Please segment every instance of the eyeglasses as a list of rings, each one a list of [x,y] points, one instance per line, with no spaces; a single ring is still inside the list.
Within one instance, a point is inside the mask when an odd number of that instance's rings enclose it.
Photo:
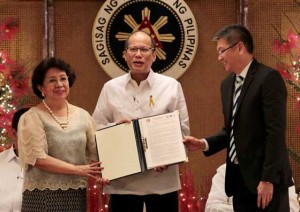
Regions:
[[[134,54],[136,54],[138,51],[139,49],[142,54],[146,54],[155,48],[151,47],[128,47],[125,49],[127,49],[129,53]]]
[[[237,42],[228,47],[224,49],[218,51],[219,56],[220,55],[225,54],[223,53],[232,48],[240,42]]]
[[[46,81],[48,84],[55,85],[60,84],[58,83],[64,84],[68,83],[68,76],[63,76],[59,78],[51,78]]]

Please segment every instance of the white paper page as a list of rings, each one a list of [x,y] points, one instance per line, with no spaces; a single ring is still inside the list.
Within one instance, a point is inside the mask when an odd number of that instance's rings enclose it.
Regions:
[[[138,154],[136,144],[134,131],[132,122],[130,123],[122,124],[107,128],[96,132],[96,137],[98,153],[100,162],[102,162],[102,166],[105,168],[102,171],[102,177],[112,180],[118,178],[136,173],[142,172],[141,171]]]
[[[185,149],[183,142],[183,137],[181,132],[181,128],[179,118],[179,111],[174,111],[176,112],[141,119],[139,122],[142,136],[146,138],[148,147],[145,153],[146,161],[148,169],[156,167],[156,166],[172,164],[182,162],[187,160]]]

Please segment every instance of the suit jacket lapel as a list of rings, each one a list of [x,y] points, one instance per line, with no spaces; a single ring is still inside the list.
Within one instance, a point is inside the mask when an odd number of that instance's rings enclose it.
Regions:
[[[243,84],[237,107],[237,113],[243,100],[252,81],[254,77],[257,70],[257,67],[258,63],[254,58],[253,61],[250,66]]]
[[[230,123],[231,119],[232,112],[233,96],[234,90],[235,74],[232,73],[227,82],[228,84],[224,85],[228,88],[228,90],[226,89],[225,99],[226,103],[224,106],[225,112],[225,116],[227,123]]]

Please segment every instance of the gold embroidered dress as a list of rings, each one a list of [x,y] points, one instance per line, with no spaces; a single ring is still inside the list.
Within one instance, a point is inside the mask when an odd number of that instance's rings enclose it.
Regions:
[[[68,126],[65,130],[53,119],[49,113],[36,107],[32,108],[21,117],[18,127],[18,141],[21,163],[25,171],[23,192],[24,191],[23,201],[26,195],[30,197],[30,201],[37,201],[38,198],[42,202],[41,193],[51,191],[59,191],[68,192],[70,190],[82,190],[81,193],[81,201],[85,201],[85,190],[87,181],[86,177],[64,174],[52,173],[33,166],[38,158],[44,158],[48,155],[66,162],[77,165],[81,165],[89,163],[92,159],[97,160],[95,141],[94,136],[95,124],[88,112],[76,106],[70,105],[71,109]],[[55,204],[67,204],[65,198],[57,200],[53,200]],[[35,190],[39,190],[38,195],[33,195]],[[79,200],[73,199],[74,205]],[[58,197],[64,196],[68,197],[67,193]],[[28,210],[32,210],[31,205]],[[65,120],[65,117],[60,118]],[[75,196],[80,196],[76,194]]]

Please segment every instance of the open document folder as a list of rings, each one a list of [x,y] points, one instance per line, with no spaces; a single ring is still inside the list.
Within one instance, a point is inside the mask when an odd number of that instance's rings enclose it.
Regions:
[[[187,156],[183,142],[183,138],[178,111],[134,120],[129,123],[120,124],[99,130],[96,133],[96,139],[98,155],[104,169],[102,171],[102,177],[111,180],[146,171],[162,165],[167,165],[179,163],[187,161]]]

